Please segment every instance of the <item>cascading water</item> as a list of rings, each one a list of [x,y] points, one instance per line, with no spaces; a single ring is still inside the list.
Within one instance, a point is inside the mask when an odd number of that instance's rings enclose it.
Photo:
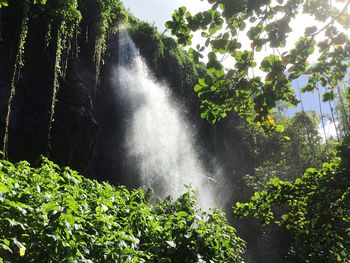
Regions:
[[[151,75],[133,42],[125,31],[121,30],[119,34],[119,64],[116,69],[114,78],[117,89],[129,113],[126,130],[126,147],[128,156],[140,175],[142,187],[152,188],[158,196],[164,197],[170,195],[175,198],[187,191],[185,184],[189,185],[197,191],[197,196],[200,207],[206,210],[215,206],[212,185],[212,181],[203,167],[196,152],[191,130],[188,123],[181,116],[181,108],[171,101],[168,87],[157,82]]]

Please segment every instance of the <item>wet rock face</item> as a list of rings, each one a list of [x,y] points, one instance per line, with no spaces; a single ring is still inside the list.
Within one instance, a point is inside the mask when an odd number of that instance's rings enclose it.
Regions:
[[[11,105],[11,113],[8,128],[8,158],[13,161],[26,160],[34,163],[43,155],[49,156],[52,160],[62,166],[67,165],[90,177],[133,186],[138,186],[138,182],[129,181],[129,175],[126,171],[125,153],[123,149],[123,133],[122,128],[124,123],[123,105],[119,105],[111,95],[110,80],[110,74],[117,59],[118,53],[116,44],[117,36],[111,33],[106,44],[106,49],[98,69],[95,56],[96,40],[99,36],[96,13],[92,13],[82,4],[82,18],[77,33],[71,41],[70,48],[63,59],[66,63],[65,71],[58,79],[55,109],[49,136],[50,117],[53,95],[57,46],[57,30],[60,24],[46,12],[43,7],[33,6],[28,10],[26,34],[21,60],[18,64],[18,58],[20,38],[23,31],[22,23],[23,19],[23,7],[19,0],[8,7],[0,10],[0,26],[1,30],[0,43],[0,151],[3,146],[9,100],[12,86],[15,86],[15,93]],[[14,77],[16,64],[18,76]]]
[[[8,126],[8,158],[14,161],[27,160],[33,163],[40,158],[40,155],[45,155],[62,166],[67,165],[90,177],[117,182],[123,181],[115,175],[123,172],[123,157],[121,136],[122,112],[121,105],[116,105],[110,95],[110,72],[114,63],[117,59],[117,52],[115,44],[116,36],[108,28],[105,33],[105,52],[100,51],[101,47],[96,43],[101,43],[101,17],[102,11],[98,1],[80,1],[78,5],[82,18],[74,33],[68,40],[70,44],[68,49],[62,50],[60,60],[66,66],[58,68],[54,65],[57,61],[58,34],[61,20],[57,19],[55,2],[44,6],[27,4],[22,1],[15,1],[7,8],[0,8],[0,150],[3,149],[5,131]],[[11,113],[8,125],[6,124],[10,94],[14,85],[15,91],[11,105]],[[119,21],[118,0],[107,2],[115,7],[115,21]],[[52,122],[50,121],[54,90],[56,92],[54,112]],[[20,38],[25,35],[25,40],[20,48]],[[58,88],[54,88],[55,76],[57,76]],[[115,26],[115,22],[108,22],[107,27]],[[26,28],[22,27],[26,20]],[[17,54],[21,54],[20,62]]]
[[[9,125],[8,155],[12,161],[27,160],[33,163],[43,154],[62,166],[69,166],[90,177],[134,187],[139,186],[138,175],[130,168],[134,165],[126,158],[125,139],[126,111],[128,107],[121,102],[111,86],[111,75],[118,60],[118,35],[111,32],[108,35],[105,51],[98,69],[96,68],[95,45],[99,34],[96,16],[98,12],[96,8],[90,8],[90,4],[97,1],[81,1],[82,19],[79,24],[76,35],[72,38],[70,48],[64,57],[66,67],[65,74],[58,78],[59,87],[57,91],[55,110],[50,135],[50,144],[48,140],[48,135],[55,69],[58,21],[52,18],[42,7],[32,6],[29,11],[27,33],[23,56],[23,64],[15,81],[16,91],[12,104],[12,112]],[[222,147],[215,147],[214,128],[200,118],[199,100],[193,90],[200,71],[172,39],[163,37],[150,26],[136,21],[131,35],[142,55],[146,60],[155,78],[171,87],[171,97],[185,109],[183,113],[197,132],[197,142],[203,142],[202,157],[208,164],[218,148],[226,156],[233,156]],[[14,1],[9,8],[1,9],[0,72],[0,148],[2,150],[8,102],[21,29],[22,13],[20,1]],[[232,141],[230,136],[223,134],[227,141]],[[231,176],[233,167],[230,167],[226,169]],[[228,127],[217,127],[222,131]],[[233,157],[226,162],[232,163]]]
[[[16,88],[12,103],[8,135],[8,155],[9,159],[16,161],[25,159],[34,162],[39,159],[41,155],[47,155],[61,165],[68,165],[82,172],[92,175],[93,167],[92,163],[96,150],[96,138],[98,131],[98,125],[94,115],[94,104],[93,99],[96,86],[95,67],[85,42],[80,38],[76,38],[75,48],[79,45],[79,41],[84,43],[84,51],[77,54],[73,45],[66,58],[67,64],[65,75],[58,79],[59,86],[57,92],[54,119],[52,125],[50,142],[48,142],[48,129],[52,99],[57,42],[57,36],[53,35],[48,36],[48,32],[54,32],[58,25],[57,21],[50,20],[43,10],[35,6],[29,8],[30,15],[27,21],[27,31],[21,61],[21,66],[17,66],[17,77],[13,78],[18,57],[16,58],[22,27],[21,29],[22,9],[14,2],[9,8],[1,9],[0,72],[0,132],[1,138],[0,145],[2,150],[8,105],[8,101],[12,84]],[[81,23],[82,28],[87,26]]]
[[[96,150],[96,142],[99,126],[94,116],[94,110],[92,97],[89,86],[92,86],[93,81],[83,77],[84,75],[84,69],[78,65],[74,65],[68,74],[66,80],[66,85],[59,91],[59,102],[57,105],[55,122],[53,127],[52,134],[53,139],[51,156],[56,159],[65,164],[71,166],[89,176],[93,176],[93,162]]]

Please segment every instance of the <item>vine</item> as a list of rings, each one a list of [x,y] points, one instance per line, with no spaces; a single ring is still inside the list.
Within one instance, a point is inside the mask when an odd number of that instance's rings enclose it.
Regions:
[[[58,16],[57,18],[60,23],[58,27],[56,42],[56,48],[54,62],[53,85],[48,130],[47,142],[48,147],[47,151],[50,152],[51,144],[51,136],[52,124],[54,121],[55,109],[57,101],[57,94],[60,85],[60,81],[64,80],[68,62],[68,58],[72,47],[72,41],[75,41],[78,33],[79,23],[82,18],[81,12],[78,9],[78,0],[63,1],[63,0],[58,3],[58,8],[52,8]],[[125,20],[127,13],[119,0],[107,1],[97,0],[98,7],[97,12],[97,34],[94,45],[94,55],[93,60],[95,64],[95,89],[96,89],[102,62],[102,58],[106,48],[106,43],[109,30],[110,31],[116,30],[120,20]],[[75,52],[79,52],[77,46],[75,48]],[[50,38],[50,32],[46,35]]]
[[[28,32],[28,25],[31,18],[27,13],[29,9],[36,5],[41,5],[39,16],[46,17],[45,21],[48,25],[45,37],[45,47],[49,49],[49,54],[52,54],[52,91],[48,109],[49,115],[47,129],[47,145],[46,154],[50,153],[52,135],[51,135],[53,123],[55,118],[55,110],[58,99],[57,95],[61,85],[64,83],[70,55],[77,57],[79,50],[77,39],[80,32],[80,22],[82,18],[81,10],[85,11],[83,15],[95,17],[92,21],[93,25],[96,25],[94,42],[93,47],[93,61],[95,64],[95,72],[96,76],[95,89],[97,85],[103,59],[107,46],[108,33],[117,30],[119,22],[127,19],[127,13],[120,0],[113,0],[109,1],[99,0],[92,0],[87,4],[81,0],[59,0],[55,1],[37,0],[25,0],[21,3],[17,5],[23,9],[22,22],[19,32],[19,38],[17,51],[14,64],[13,73],[11,78],[7,112],[6,117],[3,142],[3,149],[5,157],[8,155],[9,127],[11,116],[11,109],[16,91],[16,86],[20,75],[20,71],[24,64],[23,57],[25,50],[25,44]],[[2,7],[15,4],[10,1],[4,0],[0,0],[0,9],[6,11]],[[89,6],[87,10],[83,10],[82,6]],[[0,24],[0,38],[1,36],[1,22]]]
[[[70,0],[68,1],[63,1],[57,2],[58,6],[49,6],[47,7],[54,11],[54,17],[58,24],[56,35],[56,44],[54,61],[53,82],[51,102],[49,113],[50,117],[49,118],[47,140],[47,154],[49,154],[51,149],[51,137],[52,125],[54,121],[55,110],[57,102],[57,96],[60,85],[60,81],[64,79],[66,72],[68,61],[69,54],[71,49],[71,42],[73,38],[76,34],[77,27],[81,19],[81,14],[78,8],[78,4],[77,0]],[[47,40],[51,40],[51,35],[48,31],[47,36]]]
[[[9,125],[11,117],[11,110],[16,91],[16,88],[21,69],[24,65],[23,57],[25,49],[25,45],[28,32],[28,15],[29,5],[28,1],[23,1],[22,21],[20,31],[17,50],[16,54],[16,58],[14,64],[13,72],[10,85],[10,92],[8,100],[7,112],[6,117],[5,124],[5,128],[3,140],[3,148],[4,158],[8,158],[8,147],[9,129]]]
[[[2,13],[0,8],[0,41],[2,41]]]
[[[95,40],[94,52],[95,72],[96,76],[95,90],[97,86],[97,82],[102,62],[102,57],[106,50],[106,43],[109,31],[116,31],[118,25],[120,21],[124,21],[127,16],[126,10],[125,9],[119,0],[113,0],[108,2],[101,0],[97,1],[99,7],[98,20],[98,29],[97,36]]]
[[[63,23],[58,27],[57,34],[57,45],[54,64],[54,75],[53,80],[52,99],[50,109],[50,113],[47,140],[48,150],[47,148],[47,152],[49,155],[51,148],[51,136],[52,124],[54,120],[56,101],[57,103],[57,95],[59,87],[59,77],[61,76],[62,72],[60,64],[61,64],[62,52],[62,45],[61,28],[63,27]]]

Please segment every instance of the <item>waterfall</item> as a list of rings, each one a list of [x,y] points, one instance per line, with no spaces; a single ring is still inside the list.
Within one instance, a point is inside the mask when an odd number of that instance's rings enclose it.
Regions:
[[[141,183],[144,188],[152,188],[157,196],[164,197],[170,195],[175,198],[187,191],[186,185],[190,185],[197,193],[198,202],[200,207],[206,210],[215,206],[213,190],[211,184],[213,184],[208,172],[204,169],[197,153],[191,126],[184,118],[180,107],[172,100],[169,88],[154,79],[131,39],[125,31],[121,30],[119,34],[119,63],[114,73],[116,91],[122,99],[128,113],[126,124],[126,144],[127,156],[139,175]]]

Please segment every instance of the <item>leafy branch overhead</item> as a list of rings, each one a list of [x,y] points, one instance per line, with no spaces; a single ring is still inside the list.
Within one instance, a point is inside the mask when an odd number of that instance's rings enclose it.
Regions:
[[[211,9],[192,15],[184,6],[174,11],[172,20],[167,22],[166,26],[177,39],[178,43],[187,46],[191,45],[194,32],[200,32],[201,36],[205,38],[204,44],[190,49],[194,60],[205,65],[206,71],[205,75],[194,88],[202,102],[202,117],[213,123],[225,117],[228,112],[233,110],[249,121],[258,123],[266,127],[272,125],[270,114],[275,107],[277,102],[282,101],[296,105],[298,102],[291,87],[291,81],[303,75],[309,75],[308,82],[302,91],[311,91],[318,89],[319,85],[325,87],[324,101],[334,98],[334,89],[344,78],[349,66],[350,50],[350,44],[349,37],[344,32],[350,27],[350,17],[348,11],[350,1],[338,0],[331,1],[315,0],[280,0],[276,1],[262,0],[257,1],[249,0],[232,1],[228,0],[208,0]],[[285,47],[289,36],[292,31],[291,24],[294,19],[301,14],[309,16],[310,25],[291,49],[283,52],[279,50]],[[256,61],[257,53],[264,49],[271,50],[260,63],[259,69],[265,73],[265,78],[254,75],[254,68],[258,66]],[[309,65],[308,58],[316,52],[320,52],[316,63]],[[228,68],[224,68],[223,61],[228,56],[235,62]],[[242,46],[242,35],[248,39],[250,45]],[[207,54],[206,64],[200,61]]]

